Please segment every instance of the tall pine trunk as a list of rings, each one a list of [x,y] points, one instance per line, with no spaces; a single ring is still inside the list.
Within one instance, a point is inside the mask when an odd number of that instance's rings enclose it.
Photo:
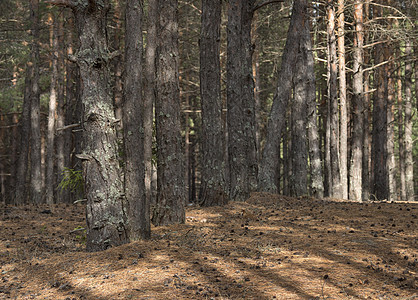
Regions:
[[[14,202],[16,187],[17,189],[16,183],[16,179],[18,154],[19,137],[20,137],[18,128],[19,118],[19,114],[15,111],[12,116],[12,122],[13,126],[12,133],[10,137],[11,145],[11,156],[10,175],[11,173],[10,180],[10,188],[8,192],[9,199],[9,203],[11,204],[15,204]]]
[[[402,80],[403,62],[397,62],[397,82],[396,86],[397,90],[396,92],[397,112],[397,117],[396,115],[398,130],[398,153],[399,161],[398,159],[399,173],[399,199],[402,201],[406,201],[406,196],[405,163],[404,137],[404,129],[404,120],[403,97],[403,89]],[[397,49],[397,55],[400,55],[400,49]]]
[[[256,190],[257,184],[257,174],[258,170],[255,131],[255,121],[254,86],[252,75],[252,59],[251,28],[254,0],[247,0],[243,1],[231,0],[228,7],[227,44],[227,104],[228,138],[229,182],[229,196],[231,200],[243,201],[247,199],[252,191]]]
[[[85,192],[87,197],[87,251],[97,251],[128,242],[125,208],[125,198],[117,142],[117,138],[115,125],[116,121],[113,108],[110,86],[110,76],[109,72],[110,56],[108,48],[106,30],[106,16],[109,9],[109,1],[89,1],[88,6],[81,3],[75,3],[73,9],[80,42],[80,47],[76,55],[77,62],[79,66],[82,83],[81,88],[81,94],[83,106],[83,152],[77,156],[82,160]]]
[[[154,120],[153,108],[155,101],[155,92],[156,94],[155,85],[156,67],[155,62],[157,46],[157,30],[158,8],[158,0],[149,0],[148,3],[147,28],[147,40],[145,52],[144,88],[143,111],[144,143],[145,185],[145,189],[146,197],[150,203],[153,203],[152,182],[152,175],[153,171],[152,158],[153,134],[153,118]]]
[[[408,201],[414,201],[415,196],[414,189],[414,174],[413,147],[413,119],[414,117],[412,113],[413,112],[412,105],[412,78],[413,72],[412,63],[408,60],[405,66],[405,93],[404,116],[405,131],[404,138],[404,143],[405,171],[405,177],[406,199]],[[410,41],[407,41],[406,46],[406,54],[411,57],[412,54],[412,46]],[[415,82],[418,88],[418,76],[415,76]],[[415,62],[415,75],[418,75],[417,66]],[[416,93],[418,92],[418,89],[416,89]],[[416,94],[416,100],[418,102]]]
[[[364,87],[363,85],[364,92],[363,96],[364,102],[362,115],[363,121],[363,135],[362,162],[362,200],[366,201],[370,200],[370,196],[371,176],[370,172],[371,168],[371,132],[370,128],[371,114],[371,108],[370,81],[370,72],[365,70],[364,75]],[[366,23],[369,19],[370,11],[370,6],[367,2],[364,6],[364,17]],[[364,57],[364,65],[368,65],[370,60],[370,56],[369,51],[363,51]],[[365,40],[368,41],[370,36],[368,33],[365,37]]]
[[[346,78],[345,55],[345,18],[344,14],[345,6],[345,0],[338,0],[338,39],[337,37],[338,45],[339,88],[340,110],[340,150],[339,148],[340,154],[339,156],[340,162],[341,196],[344,199],[348,199],[348,192],[347,159],[348,152],[347,141],[348,136],[347,133],[348,120],[347,115],[347,95]]]
[[[312,40],[310,32],[310,26],[308,6],[308,1],[302,1],[303,10],[305,14],[301,37],[301,46],[300,48],[302,60],[297,62],[298,71],[301,75],[299,84],[302,84],[305,91],[305,100],[307,107],[307,123],[308,145],[310,168],[310,192],[312,196],[322,198],[324,194],[323,176],[322,165],[320,154],[320,143],[319,138],[317,109],[316,90],[316,86],[314,64],[314,59],[312,47]],[[295,86],[295,95],[297,90]]]
[[[32,39],[31,60],[32,64],[31,73],[31,90],[30,94],[31,100],[31,110],[30,114],[31,122],[31,148],[30,152],[31,170],[31,185],[30,183],[31,200],[33,203],[38,204],[42,202],[42,196],[43,184],[41,166],[41,140],[40,117],[40,102],[39,79],[39,0],[30,0],[31,14],[31,31]]]
[[[353,59],[353,113],[352,120],[353,125],[351,151],[350,170],[349,176],[350,180],[349,193],[349,200],[362,201],[362,172],[363,136],[363,132],[369,128],[363,129],[363,104],[364,100],[363,85],[363,15],[363,4],[361,0],[356,0],[354,8],[355,31]]]
[[[79,127],[81,122],[81,100],[79,94],[79,83],[80,81],[77,64],[69,60],[66,60],[65,69],[65,82],[66,80],[65,93],[66,106],[65,113],[65,118],[67,125],[80,124],[74,128],[65,129],[64,135],[66,158],[67,159],[66,166],[71,169],[76,170],[81,170],[81,166],[74,154],[79,153],[81,136]],[[66,17],[66,24],[67,28],[65,38],[67,42],[66,49],[66,53],[67,57],[74,57],[74,46],[75,42],[73,33],[74,29],[74,18],[71,12]],[[69,202],[80,199],[82,191],[69,191],[67,199]]]
[[[186,193],[184,177],[184,157],[182,143],[180,120],[180,114],[181,108],[179,90],[179,63],[178,40],[178,17],[177,13],[178,5],[178,0],[160,0],[158,5],[159,17],[159,25],[158,29],[159,43],[159,50],[157,56],[157,81],[156,118],[157,158],[157,203],[153,210],[152,220],[155,225],[164,225],[176,223],[184,223],[185,219],[185,209]]]
[[[298,57],[295,75],[293,79],[294,83],[294,96],[292,101],[291,124],[291,151],[292,171],[290,179],[290,195],[295,197],[300,196],[307,195],[307,189],[308,185],[307,180],[307,168],[308,164],[307,149],[306,121],[307,115],[307,101],[308,97],[307,92],[306,77],[306,64],[303,64],[306,60],[301,53],[298,53]],[[294,2],[294,5],[298,5],[306,0],[299,0]]]
[[[119,56],[115,58],[113,62],[114,82],[114,88],[113,86],[114,94],[114,105],[115,115],[116,119],[120,120],[117,125],[118,137],[123,127],[123,70],[123,55],[119,55]],[[122,51],[123,43],[122,45],[123,32],[122,23],[123,16],[122,1],[115,1],[114,14],[115,21],[115,25],[113,43],[113,47]]]
[[[220,51],[220,35],[221,13],[222,4],[220,0],[202,0],[202,24],[200,42],[200,80],[202,115],[202,134],[201,138],[202,156],[202,171],[199,199],[200,203],[205,206],[222,205],[228,201],[225,184],[225,171],[223,157],[223,148],[222,111],[221,88]]]
[[[58,25],[58,40],[59,44],[58,51],[58,72],[57,85],[58,89],[56,131],[56,175],[55,182],[58,183],[63,179],[63,173],[66,166],[68,154],[65,142],[65,130],[63,130],[66,121],[65,116],[65,110],[66,106],[65,99],[65,57],[64,53],[65,49],[64,37],[63,18],[60,14],[57,19]],[[59,203],[68,202],[69,194],[69,190],[63,190],[56,193],[56,202]]]
[[[395,93],[395,85],[393,77],[394,71],[394,64],[389,62],[385,67],[388,78],[387,105],[387,148],[388,154],[387,158],[388,182],[389,188],[388,197],[388,201],[394,201],[398,200],[397,194],[396,181],[396,175],[395,148],[395,120],[394,115]],[[386,55],[387,59],[391,59],[393,56],[393,44],[389,44],[385,51],[389,53]]]
[[[31,101],[31,74],[32,63],[26,63],[25,86],[24,95],[22,109],[22,113],[19,122],[20,139],[19,142],[19,153],[16,165],[16,188],[14,198],[14,205],[22,205],[27,203],[27,182],[28,170],[29,150],[30,130],[31,122],[30,124]]]
[[[149,203],[145,195],[144,169],[143,152],[144,147],[143,140],[142,107],[142,49],[143,45],[142,40],[142,9],[143,3],[139,0],[127,0],[125,17],[126,21],[125,54],[125,69],[124,100],[122,112],[123,116],[123,129],[125,156],[125,192],[127,203],[127,211],[128,223],[127,221],[128,235],[130,240],[137,240],[150,237],[150,222]]]
[[[292,88],[292,80],[297,57],[296,53],[300,42],[300,29],[303,23],[303,15],[299,5],[294,5],[291,18],[285,46],[282,57],[282,62],[278,76],[277,88],[275,93],[271,110],[269,116],[267,127],[267,132],[264,149],[263,149],[258,180],[259,190],[267,192],[277,193],[279,188],[277,182],[279,175],[280,142],[282,134],[286,128],[286,112]],[[284,189],[288,190],[286,184]],[[286,179],[288,174],[284,174]]]
[[[58,87],[57,85],[58,77],[58,24],[57,15],[52,12],[49,18],[50,26],[50,43],[52,50],[52,64],[50,89],[49,108],[48,119],[47,136],[46,159],[46,176],[45,181],[46,203],[49,204],[54,204],[55,175],[54,169],[55,163],[55,152],[56,114]]]
[[[339,122],[339,106],[337,93],[338,89],[337,84],[338,69],[337,62],[337,40],[335,32],[335,8],[332,0],[328,0],[327,5],[328,20],[327,31],[328,43],[327,41],[328,49],[328,110],[326,136],[327,147],[329,150],[329,156],[325,158],[328,158],[330,162],[325,164],[331,168],[328,170],[329,174],[329,196],[336,198],[343,198],[340,167],[340,150],[339,141],[340,137]]]
[[[384,67],[380,66],[375,70],[374,79],[374,85],[376,90],[374,94],[373,105],[373,118],[372,141],[373,181],[373,194],[375,199],[380,200],[388,199],[389,189],[387,165],[387,93],[388,75],[385,71]],[[379,44],[381,45],[376,46],[375,53],[375,65],[385,61],[384,48],[385,45]]]

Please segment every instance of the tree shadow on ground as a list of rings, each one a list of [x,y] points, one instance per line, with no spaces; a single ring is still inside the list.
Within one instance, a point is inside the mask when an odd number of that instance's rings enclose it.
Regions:
[[[338,299],[348,298],[357,299],[377,298],[394,299],[412,297],[416,293],[417,231],[410,225],[416,216],[418,204],[363,204],[291,198],[263,194],[254,196],[246,202],[231,203],[224,207],[200,208],[191,208],[188,212],[187,224],[153,228],[153,240],[133,243],[98,253],[80,252],[78,247],[68,247],[57,251],[56,241],[78,225],[77,211],[66,215],[64,209],[55,215],[42,216],[38,221],[34,217],[38,212],[27,211],[28,216],[17,220],[10,218],[1,222],[5,227],[1,241],[7,240],[10,248],[5,248],[5,242],[0,242],[0,262],[6,263],[2,266],[3,282],[0,286],[0,296],[7,295],[14,297],[37,295],[43,299],[263,299],[319,299],[323,298]],[[13,260],[1,256],[9,249],[20,248],[28,250],[28,256]],[[39,238],[39,228],[48,222],[57,226],[48,229]],[[39,245],[35,254],[27,247],[35,243]],[[16,233],[15,240],[11,239],[9,229]],[[72,216],[73,221],[65,221],[66,216]]]

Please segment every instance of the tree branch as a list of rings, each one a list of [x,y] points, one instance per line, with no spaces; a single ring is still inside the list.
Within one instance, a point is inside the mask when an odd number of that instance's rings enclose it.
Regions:
[[[253,12],[254,12],[259,9],[267,5],[274,3],[281,3],[285,1],[283,0],[268,0],[266,1],[265,1],[254,6],[256,7],[253,8]]]
[[[0,126],[0,129],[6,129],[16,127],[20,125],[18,124],[11,124],[13,125],[8,125]]]
[[[81,125],[80,123],[76,123],[78,124],[73,124],[67,125],[63,127],[55,129],[57,130],[55,131],[60,131],[68,129],[77,127]]]

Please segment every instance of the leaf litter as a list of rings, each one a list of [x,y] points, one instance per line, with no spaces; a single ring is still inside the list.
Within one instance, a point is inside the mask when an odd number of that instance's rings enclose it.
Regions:
[[[136,242],[95,253],[85,252],[84,209],[83,204],[45,206],[1,207],[0,224],[0,299],[63,299],[68,300],[93,299],[270,299],[418,299],[418,203],[392,203],[380,202],[356,203],[333,199],[294,198],[255,192],[246,202],[232,202],[225,206],[205,208],[194,206],[187,208],[186,224],[152,227],[152,240]]]

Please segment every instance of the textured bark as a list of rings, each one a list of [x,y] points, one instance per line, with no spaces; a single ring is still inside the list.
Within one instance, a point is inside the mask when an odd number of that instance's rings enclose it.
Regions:
[[[109,55],[106,36],[106,17],[109,7],[109,1],[90,1],[87,6],[85,2],[76,4],[73,9],[80,42],[80,47],[76,55],[82,81],[81,92],[83,107],[83,152],[77,156],[82,159],[85,192],[87,197],[87,241],[86,245],[88,251],[98,251],[128,242],[125,211],[125,201],[121,169],[119,165],[119,160],[114,112],[110,92]]]
[[[80,86],[77,83],[79,80],[77,64],[66,59],[66,66],[65,64],[66,71],[65,102],[66,100],[65,118],[67,125],[73,124],[77,124],[81,122],[81,114],[82,116],[80,99],[77,86]],[[76,153],[80,153],[80,129],[65,130],[64,135],[64,142],[65,140],[64,148],[66,152],[66,166],[75,170],[80,170],[81,166],[74,154]],[[66,23],[67,29],[65,38],[67,42],[66,53],[68,58],[74,55],[73,46],[75,42],[73,36],[74,24],[74,20],[72,15],[66,17],[67,22]],[[80,191],[70,191],[66,201],[71,202],[79,199],[84,196],[77,193]]]
[[[363,122],[363,131],[362,166],[362,200],[366,201],[370,200],[371,176],[370,171],[372,170],[371,165],[371,132],[370,128],[371,120],[371,104],[370,81],[370,72],[366,71],[364,74],[364,97]],[[370,6],[367,2],[364,6],[364,14],[365,22],[369,21],[370,10]],[[369,64],[370,58],[369,52],[364,52],[364,64],[367,65]],[[364,37],[367,42],[369,39],[369,34]]]
[[[45,180],[46,204],[54,204],[55,175],[54,169],[55,161],[55,131],[56,119],[55,121],[56,113],[58,88],[57,84],[58,78],[58,22],[56,14],[52,14],[49,16],[50,28],[50,43],[52,48],[51,71],[50,96],[49,101],[49,110],[48,117],[47,136],[46,159],[46,176]]]
[[[31,85],[32,63],[27,63],[26,67],[25,84],[25,88],[22,108],[22,112],[19,123],[20,135],[19,148],[19,153],[17,162],[16,179],[16,189],[14,197],[14,205],[22,205],[27,203],[27,182],[28,166],[29,152],[30,128],[31,96],[30,98],[31,93],[30,89]]]
[[[406,196],[406,185],[405,174],[406,174],[405,163],[404,135],[405,132],[404,127],[404,120],[403,115],[404,117],[403,100],[402,69],[402,63],[400,60],[397,64],[397,91],[396,96],[397,100],[397,116],[398,138],[398,152],[399,158],[398,162],[399,166],[399,184],[400,182],[399,191],[399,199],[402,201],[406,201],[407,197]],[[400,49],[397,49],[397,55],[400,55]]]
[[[117,124],[118,135],[123,127],[123,89],[123,55],[119,55],[117,58],[116,56],[113,63],[114,73],[114,105],[115,115],[116,119],[121,120]],[[114,13],[115,23],[113,46],[116,49],[121,50],[122,44],[122,35],[123,37],[122,24],[123,13],[122,10],[122,1],[115,1]]]
[[[310,163],[311,195],[318,198],[322,198],[324,194],[323,177],[322,164],[320,154],[320,149],[317,112],[316,89],[315,79],[314,60],[312,46],[312,41],[310,31],[308,5],[308,1],[301,1],[300,5],[304,7],[303,10],[305,14],[305,21],[301,30],[301,47],[299,47],[301,53],[300,57],[304,59],[297,61],[299,77],[300,80],[295,88],[295,95],[297,94],[298,86],[301,85],[302,96],[307,106],[307,126],[309,159]]]
[[[206,206],[223,205],[228,201],[225,184],[225,171],[223,157],[223,148],[222,113],[221,86],[220,55],[220,34],[221,12],[221,0],[202,0],[202,24],[200,42],[200,83],[202,114],[202,133],[201,137],[202,157],[202,170],[199,200],[202,205]]]
[[[284,159],[283,172],[284,176],[283,181],[283,194],[286,195],[290,195],[290,188],[289,179],[291,175],[291,172],[292,168],[290,151],[291,147],[290,130],[288,130],[289,126],[289,121],[291,112],[289,110],[289,114],[285,114],[285,124],[282,135],[283,145],[283,161]],[[279,185],[277,185],[278,190],[276,191],[279,192]],[[280,148],[280,143],[279,145],[279,150]]]
[[[387,121],[388,119],[387,128],[387,157],[388,183],[389,190],[388,195],[388,201],[397,201],[398,199],[397,195],[396,180],[396,173],[395,150],[395,130],[394,126],[395,124],[394,111],[395,91],[394,80],[390,74],[394,74],[394,66],[392,62],[386,65],[385,71],[388,77],[387,106]],[[385,50],[387,53],[386,57],[389,59],[393,54],[392,50],[393,50],[392,45],[388,45],[388,46]]]
[[[32,39],[31,60],[32,64],[31,73],[31,149],[30,153],[31,169],[31,185],[30,183],[31,200],[33,203],[38,204],[42,202],[42,191],[43,185],[41,167],[41,142],[40,119],[40,103],[39,80],[39,0],[30,0],[31,14],[31,31]]]
[[[406,199],[409,201],[414,201],[415,196],[414,191],[414,171],[413,164],[414,166],[413,155],[413,119],[414,117],[412,113],[412,74],[413,70],[411,62],[407,62],[405,66],[405,98],[404,117],[405,131],[404,140],[405,162],[405,177]],[[406,55],[412,55],[412,47],[411,42],[408,41],[406,45]],[[415,65],[415,75],[418,75],[417,69],[418,69],[417,65]],[[415,76],[415,83],[417,84],[418,80],[418,76]],[[416,95],[416,101],[418,102]],[[415,91],[418,92],[418,89]]]
[[[331,169],[325,164],[329,164],[329,158],[327,161],[326,156],[329,155],[329,150],[327,153],[327,147],[329,143],[326,141],[327,119],[328,115],[327,110],[328,112],[327,101],[327,94],[326,81],[321,84],[316,84],[317,90],[317,96],[318,100],[317,101],[319,105],[318,110],[318,118],[320,139],[319,142],[321,153],[320,151],[321,162],[323,174],[323,179],[324,197],[328,195],[329,188],[328,185],[329,182],[328,177],[329,176],[328,171]],[[326,70],[326,63],[324,63],[322,67]]]
[[[252,191],[256,190],[257,184],[257,176],[258,168],[255,129],[254,83],[252,77],[252,59],[251,28],[254,0],[247,0],[243,1],[233,0],[229,2],[228,11],[227,40],[227,87],[227,109],[228,131],[229,189],[229,196],[231,200],[242,201],[247,199]]]
[[[125,156],[125,193],[127,201],[128,220],[127,224],[129,240],[137,240],[150,237],[150,222],[149,203],[145,195],[144,170],[143,151],[144,147],[143,140],[142,107],[142,49],[143,45],[142,40],[142,1],[138,0],[127,0],[125,18],[126,18],[125,43],[125,62],[126,68],[124,90],[123,117],[123,129]]]
[[[300,42],[300,29],[306,16],[302,13],[300,5],[293,5],[293,8],[286,43],[282,57],[282,63],[278,77],[277,87],[269,117],[267,128],[267,133],[260,165],[260,169],[258,182],[260,191],[278,193],[277,181],[279,169],[278,164],[278,158],[280,157],[279,146],[282,133],[285,127],[286,115],[286,111],[292,87],[292,80],[297,57],[296,53]]]
[[[65,127],[65,74],[64,72],[65,68],[64,53],[65,49],[64,34],[64,21],[62,15],[58,15],[58,53],[58,83],[57,120],[56,125],[57,129]],[[65,137],[66,139],[65,130],[58,130],[56,133],[56,148],[57,156],[56,183],[61,182],[63,176],[64,168],[69,165],[67,164],[69,155],[69,151],[67,151]],[[69,189],[56,193],[56,202],[58,203],[69,202]],[[57,183],[54,188],[57,189]]]
[[[146,196],[149,202],[153,203],[152,182],[152,175],[153,171],[152,158],[153,130],[153,121],[154,117],[153,110],[153,106],[155,102],[155,79],[156,69],[155,62],[157,46],[157,31],[158,9],[158,0],[148,0],[147,36],[146,34],[147,40],[145,52],[144,89],[143,109],[144,145],[145,180],[145,188]]]
[[[256,10],[253,17],[251,36],[252,34],[252,45],[255,45],[254,50],[252,62],[252,74],[254,82],[254,95],[255,115],[256,147],[258,154],[257,158],[260,162],[261,158],[260,144],[263,137],[261,131],[261,126],[262,122],[261,115],[262,111],[261,108],[260,95],[261,87],[260,64],[260,51],[259,47],[261,39],[260,39],[258,31],[258,14]]]
[[[347,114],[347,97],[345,57],[345,31],[344,26],[345,18],[344,14],[345,6],[345,0],[338,0],[338,40],[338,53],[339,85],[340,111],[340,154],[339,158],[340,162],[341,194],[342,199],[348,199],[348,183],[347,158],[348,154],[347,137],[348,139],[347,130],[348,119]]]
[[[10,175],[11,173],[10,180],[10,188],[8,192],[9,202],[7,203],[11,204],[15,204],[14,202],[16,187],[17,189],[16,182],[17,167],[18,153],[18,148],[20,137],[18,128],[19,120],[19,114],[15,112],[12,116],[12,121],[13,127],[12,132],[10,137],[11,149],[11,156]]]
[[[363,16],[363,4],[361,0],[356,0],[354,8],[355,31],[353,59],[353,110],[352,121],[353,125],[351,151],[350,169],[349,176],[350,180],[349,191],[349,200],[362,201],[362,171],[363,137],[364,131],[368,130],[368,127],[363,129],[363,104],[364,100],[363,85]]]
[[[314,108],[310,113],[312,113],[316,110],[315,103],[315,85],[309,20],[308,6],[306,0],[296,0],[293,5],[297,7],[298,12],[302,21],[298,27],[300,38],[298,47],[294,50],[297,54],[296,62],[293,79],[294,90],[293,95],[291,125],[292,142],[291,145],[292,170],[291,183],[291,196],[300,196],[308,194],[308,171],[307,122],[307,110],[309,105],[312,110],[312,101]],[[316,119],[310,117],[311,135],[312,129],[316,127]],[[318,147],[315,154],[319,154]],[[310,141],[315,143],[314,139]],[[319,160],[319,157],[314,158]]]
[[[328,110],[327,135],[326,139],[329,146],[329,157],[326,157],[331,161],[327,164],[330,166],[329,175],[329,197],[342,198],[341,172],[340,171],[340,153],[339,140],[340,136],[339,127],[339,111],[338,107],[339,105],[337,95],[337,57],[335,27],[335,10],[332,0],[328,0],[327,4],[328,22],[327,29],[328,43]]]
[[[364,99],[363,122],[363,142],[362,155],[363,159],[362,168],[362,200],[366,201],[370,200],[371,174],[370,175],[371,165],[371,126],[370,128],[371,120],[371,99],[369,91],[370,90],[369,86],[370,86],[369,72],[364,72]],[[367,60],[364,61],[367,63]]]
[[[295,85],[292,105],[291,124],[291,150],[292,170],[292,174],[290,178],[290,195],[295,197],[305,195],[307,195],[307,168],[308,164],[307,151],[307,138],[306,131],[307,105],[306,98],[308,100],[306,80],[306,64],[302,63],[303,60],[302,55],[298,56],[296,70],[297,70],[293,80]],[[294,2],[294,5],[299,4],[306,0],[299,0]]]
[[[374,82],[376,90],[373,101],[373,119],[372,142],[373,177],[373,190],[374,198],[378,200],[383,200],[388,199],[389,188],[388,185],[387,157],[387,81],[388,79],[385,73],[384,67],[380,67],[375,70],[374,78]],[[384,45],[380,44],[375,48],[375,65],[385,61],[384,52]]]
[[[185,164],[184,168],[185,172],[185,176],[186,188],[188,192],[188,203],[192,203],[193,194],[192,187],[194,181],[191,180],[193,171],[191,168],[191,164],[193,157],[193,155],[190,150],[191,146],[190,137],[190,115],[188,111],[190,110],[190,96],[188,92],[184,97],[184,104],[186,111],[184,115],[185,122],[184,127],[184,136],[185,148],[184,150]],[[189,77],[189,72],[186,72],[185,77],[186,82],[188,82],[190,78]]]
[[[325,134],[324,141],[324,171],[325,177],[324,175],[325,196],[331,196],[333,192],[332,185],[333,179],[332,179],[331,156],[331,117],[330,113],[331,111],[331,107],[330,98],[328,98],[329,94],[330,70],[328,66],[327,75],[327,89],[323,92],[326,96],[323,97],[327,99],[326,106],[326,112],[324,113],[325,117],[324,124],[324,136]],[[330,57],[328,54],[328,59]]]
[[[157,58],[157,87],[156,110],[157,158],[157,202],[152,214],[153,223],[157,225],[164,225],[176,223],[184,223],[185,219],[185,206],[186,194],[184,178],[184,161],[181,132],[180,119],[180,113],[181,109],[179,91],[179,78],[178,67],[179,63],[178,42],[178,18],[177,14],[178,0],[160,0],[158,8],[159,14],[159,25],[158,29],[159,43],[159,50]]]

